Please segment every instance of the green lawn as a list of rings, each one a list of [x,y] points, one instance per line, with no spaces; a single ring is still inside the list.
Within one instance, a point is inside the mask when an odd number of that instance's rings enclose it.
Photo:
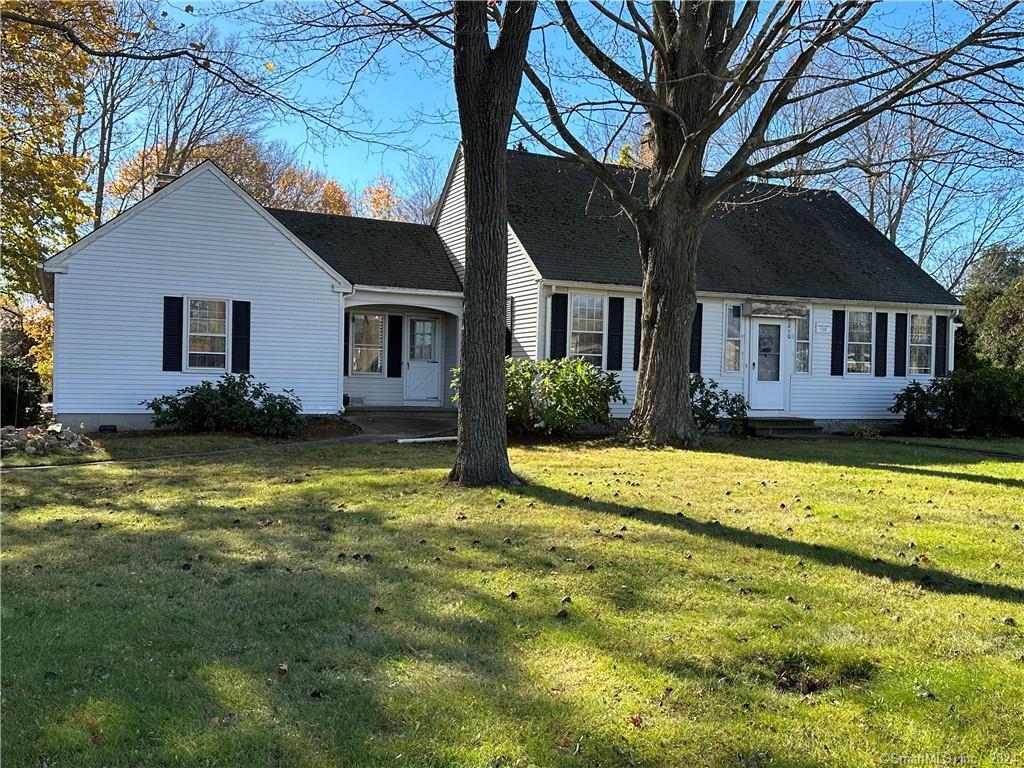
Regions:
[[[962,449],[985,452],[1011,454],[1017,457],[1024,457],[1024,439],[1020,438],[935,438],[913,437],[893,437],[888,439],[900,442],[914,444],[943,445]]]
[[[3,476],[2,727],[4,765],[17,766],[736,766],[865,766],[942,752],[985,764],[1024,758],[1024,531],[1024,463],[1004,458],[879,441],[840,440],[711,442],[704,452],[645,452],[601,445],[516,449],[512,463],[531,483],[516,491],[458,490],[442,485],[453,452],[447,447],[297,445],[197,459],[9,473]]]
[[[19,451],[5,456],[0,463],[3,467],[12,467],[65,464],[93,463],[99,461],[133,459],[183,453],[194,453],[242,448],[270,444],[269,440],[243,435],[219,434],[201,434],[173,435],[144,432],[117,434],[94,434],[88,435],[95,445],[96,451],[84,453],[74,453],[64,450],[48,455],[29,455]]]

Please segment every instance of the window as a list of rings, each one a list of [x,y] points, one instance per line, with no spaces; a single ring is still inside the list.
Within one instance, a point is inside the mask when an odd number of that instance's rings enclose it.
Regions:
[[[410,340],[409,359],[421,361],[435,361],[435,321],[430,319],[411,319],[409,323],[410,329]]]
[[[603,362],[603,320],[604,298],[598,295],[588,294],[573,294],[571,298],[571,328],[569,356],[585,359],[600,368]]]
[[[933,338],[933,315],[924,315],[910,314],[909,370],[910,374],[930,374],[932,370]]]
[[[352,313],[351,345],[352,355],[351,368],[352,372],[358,374],[381,374],[383,370],[384,348],[384,316],[379,314],[360,314]]]
[[[872,342],[872,327],[873,313],[869,311],[850,311],[848,314],[847,333],[847,373],[871,373]]]
[[[806,316],[794,318],[794,373],[810,373],[810,311]]]
[[[726,305],[726,332],[724,362],[724,370],[728,372],[740,371],[741,343],[741,307],[737,305]]]
[[[226,370],[227,352],[227,300],[188,299],[187,367],[193,369]]]

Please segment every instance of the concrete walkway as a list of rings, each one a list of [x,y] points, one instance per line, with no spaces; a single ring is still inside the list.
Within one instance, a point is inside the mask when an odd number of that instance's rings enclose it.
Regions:
[[[188,452],[129,458],[92,460],[54,464],[8,467],[0,468],[0,475],[12,472],[64,469],[102,464],[125,464],[166,460],[196,458],[273,449],[347,443],[382,443],[393,442],[403,438],[430,437],[455,433],[457,418],[454,412],[425,413],[421,412],[405,413],[399,411],[377,412],[366,411],[344,415],[346,419],[359,427],[363,432],[354,435],[316,440],[302,440],[197,452]]]
[[[387,442],[405,438],[430,437],[454,434],[457,427],[457,414],[452,411],[441,411],[434,413],[426,411],[348,411],[343,418],[360,427],[362,434],[353,437],[363,438],[363,442]]]

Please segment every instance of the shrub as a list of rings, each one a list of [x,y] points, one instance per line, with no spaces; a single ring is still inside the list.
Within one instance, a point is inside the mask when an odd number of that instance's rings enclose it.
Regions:
[[[518,435],[542,434],[562,436],[572,434],[585,425],[609,426],[612,422],[611,407],[612,402],[626,402],[617,376],[580,359],[563,359],[535,361],[508,357],[506,361],[506,415],[508,432]],[[456,401],[460,372],[456,369],[452,383]]]
[[[31,357],[10,355],[0,359],[0,420],[3,426],[14,426],[23,427],[36,424],[40,418],[41,411],[42,389],[34,361]]]
[[[900,430],[906,435],[943,436],[955,433],[973,436],[1005,435],[1024,436],[1024,372],[987,366],[969,370],[958,369],[945,376],[937,377],[926,387],[916,381],[897,394],[891,412],[905,415]]]
[[[716,427],[722,431],[734,434],[741,434],[745,431],[748,405],[744,397],[739,394],[733,394],[719,386],[715,381],[705,378],[699,373],[693,373],[690,380],[691,403],[694,420],[699,431],[703,434]]]
[[[162,396],[142,403],[154,413],[154,426],[169,427],[182,431],[207,432],[246,432],[265,437],[290,437],[297,433],[304,423],[301,413],[301,401],[291,390],[285,390],[283,394],[272,394],[266,384],[255,382],[251,376],[245,373],[237,375],[225,374],[216,382],[205,381],[182,389],[175,394]]]

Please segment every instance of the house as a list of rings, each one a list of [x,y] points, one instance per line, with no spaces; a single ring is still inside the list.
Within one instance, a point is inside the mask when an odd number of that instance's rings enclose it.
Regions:
[[[457,366],[462,313],[461,277],[465,266],[463,167],[457,152],[430,226],[262,208],[211,162],[201,164],[46,262],[43,269],[54,274],[55,334],[54,413],[66,423],[139,429],[151,423],[142,401],[227,372],[246,371],[275,390],[294,389],[307,414],[334,414],[347,408],[450,407],[451,369]],[[691,368],[748,397],[752,415],[805,417],[827,423],[890,418],[891,397],[912,379],[923,380],[951,369],[957,301],[835,193],[750,183],[739,186],[712,217],[698,264],[698,310],[689,349]],[[635,393],[641,274],[635,232],[600,187],[573,163],[549,156],[509,151],[508,354],[534,358],[580,356],[618,374],[629,402],[615,413],[626,417]],[[622,169],[642,185],[644,172]]]

